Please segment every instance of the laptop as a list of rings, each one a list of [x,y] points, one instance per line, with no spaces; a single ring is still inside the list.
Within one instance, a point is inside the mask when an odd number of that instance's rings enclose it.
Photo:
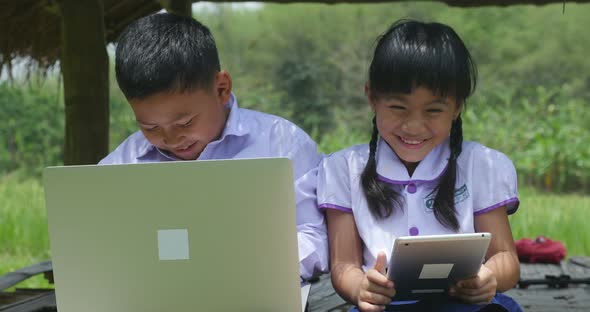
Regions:
[[[491,239],[491,233],[468,233],[464,234],[433,235],[419,236],[409,236],[399,237],[395,239],[388,272],[389,279],[394,281],[396,290],[394,301],[426,299],[436,299],[447,295],[449,287],[458,281],[476,275],[482,264]]]
[[[58,310],[64,312],[214,311],[302,311],[309,287],[300,287],[292,161],[285,158],[192,161],[121,165],[49,167],[44,172],[45,195]]]

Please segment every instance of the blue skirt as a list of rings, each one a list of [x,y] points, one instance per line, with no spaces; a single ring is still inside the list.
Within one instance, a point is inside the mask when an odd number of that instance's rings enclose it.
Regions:
[[[386,307],[385,311],[400,312],[437,311],[446,312],[463,312],[492,311],[522,312],[522,309],[514,299],[501,293],[497,293],[490,304],[478,305],[473,305],[459,302],[459,301],[451,299],[442,301],[434,301],[430,302],[426,301],[410,302],[394,302]],[[351,312],[359,312],[358,308],[354,307],[348,311]]]

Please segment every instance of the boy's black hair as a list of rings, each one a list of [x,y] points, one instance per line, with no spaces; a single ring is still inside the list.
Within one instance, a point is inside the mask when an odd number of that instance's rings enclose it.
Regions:
[[[380,97],[398,93],[409,94],[417,87],[425,87],[440,96],[451,96],[455,98],[457,105],[465,105],[465,100],[475,91],[477,76],[477,69],[465,45],[451,27],[438,23],[426,23],[409,20],[402,20],[393,24],[390,28],[378,41],[369,70],[369,87],[372,100]],[[452,124],[450,139],[451,153],[446,170],[432,194],[436,193],[434,203],[434,213],[438,221],[445,226],[455,231],[459,229],[454,200],[457,162],[457,158],[461,152],[463,139],[461,115]],[[403,209],[403,197],[395,190],[377,177],[375,156],[379,134],[373,118],[373,131],[370,143],[370,156],[361,177],[361,182],[371,213],[377,218],[389,217],[395,210]]]
[[[115,68],[117,81],[121,90],[128,99],[142,99],[161,92],[183,92],[203,88],[208,88],[213,85],[215,74],[221,69],[217,50],[214,39],[208,28],[192,18],[166,13],[159,13],[142,18],[131,23],[119,36],[116,49],[116,61]]]

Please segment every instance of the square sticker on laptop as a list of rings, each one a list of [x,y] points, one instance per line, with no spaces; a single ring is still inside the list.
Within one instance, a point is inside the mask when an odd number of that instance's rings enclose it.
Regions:
[[[158,246],[159,260],[165,261],[168,260],[189,260],[189,252],[188,229],[170,229],[168,230],[158,230],[157,237],[158,235]]]

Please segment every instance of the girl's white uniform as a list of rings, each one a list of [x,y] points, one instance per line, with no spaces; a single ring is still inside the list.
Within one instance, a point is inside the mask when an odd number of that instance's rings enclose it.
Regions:
[[[394,239],[399,236],[444,234],[455,233],[439,223],[433,213],[434,191],[447,167],[450,149],[448,140],[435,148],[419,164],[410,178],[405,166],[385,141],[379,138],[376,155],[378,178],[390,184],[404,198],[404,211],[397,210],[388,218],[380,220],[373,217],[369,210],[360,181],[360,177],[368,160],[369,148],[367,144],[354,146],[337,152],[323,159],[320,166],[317,193],[319,209],[335,209],[352,213],[360,236],[364,244],[363,257],[363,270],[373,267],[378,253],[383,250],[388,257],[391,253]],[[455,205],[460,226],[459,233],[474,233],[474,217],[506,205],[509,215],[517,210],[519,202],[517,194],[517,175],[512,162],[504,154],[475,142],[463,142],[461,153],[457,160],[457,175],[455,189]]]

